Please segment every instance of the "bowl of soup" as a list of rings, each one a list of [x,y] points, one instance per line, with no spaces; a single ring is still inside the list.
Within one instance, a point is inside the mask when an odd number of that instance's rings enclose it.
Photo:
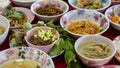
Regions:
[[[31,6],[31,10],[33,13],[34,14],[41,20],[46,21],[46,22],[52,20],[56,21],[59,20],[60,17],[66,13],[69,9],[69,7],[67,3],[61,0],[41,0],[39,1],[38,1],[32,4]]]
[[[71,6],[75,9],[81,9],[92,10],[96,10],[102,12],[111,5],[111,0],[68,0],[68,1],[70,5]]]
[[[1,15],[0,16],[0,44],[2,44],[6,38],[8,34],[9,30],[10,24],[8,19]]]
[[[14,47],[16,48],[11,48],[4,50],[0,52],[0,60],[1,58],[0,64],[0,68],[55,68],[54,64],[51,58],[50,57],[49,55],[44,52],[38,49],[29,47]]]
[[[63,28],[75,38],[77,39],[78,38],[82,36],[91,35],[100,35],[104,33],[109,28],[109,24],[110,24],[108,20],[105,15],[104,15],[101,13],[97,11],[91,10],[85,10],[75,9],[77,10],[73,10],[68,12],[61,17],[60,22],[61,27]]]
[[[89,66],[102,66],[109,62],[114,56],[116,52],[116,48],[114,44],[111,40],[106,37],[102,36],[94,35],[92,36],[86,36],[80,37],[80,38],[76,40],[74,47],[77,54],[80,60],[85,64]]]
[[[28,46],[32,47],[37,48],[46,52],[47,53],[49,53],[50,50],[54,45],[59,38],[60,36],[58,31],[50,27],[43,26],[41,27],[35,27],[29,30],[26,35],[25,37],[26,43],[27,41]]]

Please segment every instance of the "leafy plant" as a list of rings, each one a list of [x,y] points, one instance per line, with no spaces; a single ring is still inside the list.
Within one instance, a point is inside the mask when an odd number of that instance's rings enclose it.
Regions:
[[[80,63],[76,60],[76,56],[75,51],[73,45],[75,41],[69,34],[69,33],[66,32],[63,28],[58,25],[54,25],[53,23],[53,19],[52,21],[48,22],[46,25],[51,27],[57,30],[58,30],[58,31],[60,34],[60,39],[59,39],[51,50],[50,53],[50,55],[58,54],[62,51],[60,50],[64,50],[65,51],[64,58],[67,65],[67,68],[81,68],[81,67]]]

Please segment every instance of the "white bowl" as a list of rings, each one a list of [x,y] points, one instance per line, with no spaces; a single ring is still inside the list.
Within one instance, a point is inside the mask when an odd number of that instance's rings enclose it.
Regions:
[[[56,31],[56,35],[57,39],[53,42],[51,44],[45,45],[36,45],[29,42],[31,36],[33,36],[38,29],[42,29],[46,31],[52,29],[51,27],[47,27],[41,26],[43,27],[35,27],[29,30],[26,35],[25,38],[26,43],[27,41],[28,46],[32,47],[37,48],[44,51],[44,52],[49,53],[51,48],[53,47],[56,42],[59,38],[60,36],[58,31]]]
[[[6,38],[8,34],[10,26],[9,20],[4,17],[1,15],[0,16],[0,25],[4,27],[5,28],[5,32],[1,35],[0,36],[0,43],[1,45]]]
[[[103,4],[103,8],[95,9],[86,9],[89,10],[96,10],[102,12],[108,7],[111,5],[111,0],[101,0],[99,1]],[[85,8],[80,8],[76,6],[75,7],[75,3],[79,0],[68,0],[68,1],[70,5],[71,6],[75,9],[83,9]]]
[[[10,5],[10,1],[8,0],[0,0],[0,14],[1,14],[6,11],[6,7],[9,5]]]
[[[107,31],[110,25],[109,21],[108,20],[105,15],[102,14],[102,13],[92,10],[85,10],[75,9],[77,10],[73,10],[68,12],[61,17],[60,22],[61,27],[63,28],[75,38],[78,38],[82,36],[86,36],[85,35],[79,34],[74,33],[66,29],[66,26],[70,23],[74,21],[78,21],[82,20],[86,19],[84,20],[89,20],[99,25],[102,29],[102,31],[96,34],[91,34],[94,35],[100,35],[104,33],[106,31]]]
[[[33,3],[38,0],[12,0],[13,3],[19,6],[26,7],[30,7],[32,3]]]
[[[113,40],[111,40],[106,37],[102,36],[95,35],[93,36],[88,36],[80,37],[75,43],[74,47],[77,54],[79,58],[80,59],[81,59],[83,63],[89,66],[101,66],[109,62],[114,56],[116,52],[116,48],[112,41]],[[85,56],[78,52],[78,47],[83,45],[80,45],[88,42],[97,42],[109,45],[112,53],[111,55],[105,58],[99,59],[95,59],[89,58]]]
[[[69,7],[67,3],[61,0],[42,0],[38,1],[32,4],[31,6],[31,10],[33,13],[34,14],[41,20],[46,21],[46,22],[52,20],[56,21],[60,19],[59,18],[69,10]],[[36,12],[36,9],[44,6],[48,4],[51,4],[57,6],[55,7],[59,7],[59,9],[63,10],[63,13],[62,13],[58,15],[49,16],[41,15]]]
[[[109,20],[112,26],[113,27],[117,30],[119,30],[120,32],[120,24],[118,24],[110,20],[111,16],[120,16],[120,5],[118,4],[119,5],[115,5],[108,8],[105,13],[106,16]]]

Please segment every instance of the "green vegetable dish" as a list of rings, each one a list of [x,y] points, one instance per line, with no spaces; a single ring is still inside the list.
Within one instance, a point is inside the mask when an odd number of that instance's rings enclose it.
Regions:
[[[2,14],[4,16],[8,19],[9,19],[10,22],[10,26],[22,26],[24,23],[29,22],[29,21],[26,15],[24,15],[26,14],[20,11],[15,10],[12,6],[8,6],[7,9],[8,11]]]

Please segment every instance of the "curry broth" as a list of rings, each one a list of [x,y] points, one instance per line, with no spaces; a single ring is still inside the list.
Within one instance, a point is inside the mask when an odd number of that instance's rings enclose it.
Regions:
[[[109,45],[103,43],[95,42],[87,42],[89,43],[85,43],[77,47],[79,48],[77,49],[79,53],[89,58],[96,59],[100,59],[105,58],[111,55],[112,53]]]

